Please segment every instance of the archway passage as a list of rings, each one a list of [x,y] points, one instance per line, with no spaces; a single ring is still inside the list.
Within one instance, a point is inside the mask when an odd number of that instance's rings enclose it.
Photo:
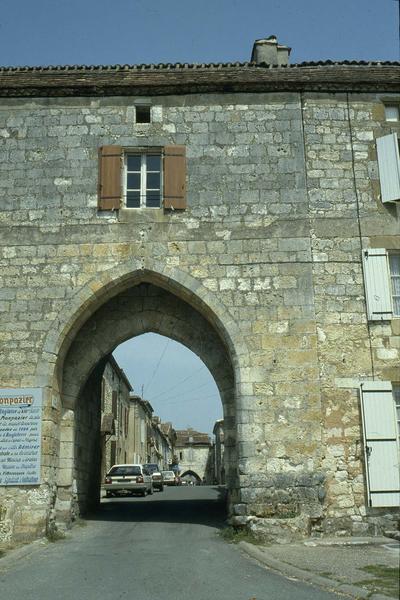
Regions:
[[[187,480],[188,482],[192,482],[196,484],[197,485],[201,484],[202,480],[201,478],[195,471],[191,470],[188,470],[180,474],[181,480]]]
[[[84,513],[98,502],[100,481],[99,449],[99,392],[103,368],[107,358],[117,346],[128,339],[149,332],[158,333],[179,342],[194,352],[205,364],[213,376],[219,391],[223,407],[225,427],[225,457],[228,490],[237,487],[236,433],[235,420],[234,373],[231,357],[226,345],[208,318],[186,300],[167,289],[146,281],[125,289],[104,303],[85,323],[78,332],[69,348],[62,370],[62,400],[65,411],[61,427],[61,441],[70,439],[71,426],[74,431],[74,444],[61,444],[60,455],[60,472],[70,471],[70,477],[60,477],[59,489],[63,498],[75,495],[79,512]]]

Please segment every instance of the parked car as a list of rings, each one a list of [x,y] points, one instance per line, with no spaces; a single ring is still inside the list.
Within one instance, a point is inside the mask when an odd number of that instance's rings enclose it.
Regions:
[[[162,473],[164,485],[171,486],[173,486],[178,485],[177,481],[177,477],[173,471],[162,471]]]
[[[116,496],[122,494],[131,494],[129,495],[139,494],[143,496],[153,493],[153,484],[152,477],[142,464],[120,464],[112,466],[105,477],[104,486],[106,497]]]
[[[153,488],[158,490],[162,492],[164,488],[164,484],[162,474],[158,464],[154,463],[147,463],[142,466],[149,472],[150,476],[151,474],[153,484]]]

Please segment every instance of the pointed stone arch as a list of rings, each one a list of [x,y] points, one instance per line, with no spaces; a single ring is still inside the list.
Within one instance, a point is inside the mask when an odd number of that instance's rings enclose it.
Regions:
[[[116,269],[100,273],[71,297],[68,310],[54,324],[46,339],[44,357],[38,368],[38,377],[60,395],[63,411],[60,427],[60,465],[58,473],[59,498],[64,518],[68,518],[68,502],[76,493],[76,469],[72,433],[75,427],[75,409],[87,381],[91,378],[92,389],[96,386],[96,374],[102,361],[120,343],[137,335],[152,331],[169,337],[185,345],[197,354],[210,370],[219,389],[223,406],[226,431],[226,453],[230,476],[227,480],[233,496],[238,498],[238,484],[237,431],[238,415],[242,412],[240,388],[240,369],[248,366],[249,356],[234,319],[225,305],[199,281],[179,269],[154,261],[129,260],[119,265]],[[242,414],[238,422],[244,422]]]
[[[193,470],[189,469],[180,474],[181,479],[185,478],[187,476],[194,478],[197,482],[199,484],[200,484],[202,480],[201,477]]]
[[[36,380],[38,385],[61,392],[60,380],[65,357],[77,333],[87,320],[104,304],[111,298],[141,282],[149,282],[171,291],[191,305],[203,315],[217,331],[227,348],[236,371],[236,386],[241,382],[241,369],[249,366],[247,349],[233,315],[217,295],[205,287],[203,283],[186,272],[156,260],[149,258],[145,259],[129,259],[110,269],[98,273],[89,281],[70,296],[67,307],[51,325],[46,336],[41,357],[36,370]]]

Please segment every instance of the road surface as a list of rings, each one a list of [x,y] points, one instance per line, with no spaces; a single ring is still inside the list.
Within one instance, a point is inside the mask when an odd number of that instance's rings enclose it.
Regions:
[[[223,524],[224,506],[217,487],[186,487],[170,488],[145,498],[131,498],[103,499],[99,512],[87,521],[85,526],[76,526],[67,539],[41,546],[18,560],[0,559],[0,594],[1,600],[266,600],[338,600],[338,596],[309,586],[300,582],[286,579],[268,570],[242,553],[238,546],[225,541],[218,533]]]

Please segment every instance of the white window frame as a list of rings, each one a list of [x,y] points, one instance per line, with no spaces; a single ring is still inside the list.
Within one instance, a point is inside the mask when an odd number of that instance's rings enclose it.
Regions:
[[[394,252],[389,252],[388,256],[390,281],[392,304],[393,314],[393,318],[400,318],[400,294],[395,294],[395,286],[394,282],[397,278],[399,281],[399,288],[400,286],[400,269],[399,270],[399,274],[394,274],[392,265],[393,257],[397,257],[399,264],[399,268],[400,266],[400,252],[392,251]]]
[[[397,425],[399,444],[399,449],[400,447],[400,383],[392,383],[393,397],[395,406],[396,414]]]
[[[124,208],[131,210],[141,210],[145,209],[158,210],[163,207],[163,154],[161,149],[156,149],[136,150],[125,150],[124,155],[123,182],[123,190]],[[139,191],[140,202],[140,206],[134,207],[127,207],[128,181],[128,173],[133,171],[128,171],[128,156],[136,156],[141,158],[140,175],[140,189],[130,191]],[[147,173],[160,172],[160,189],[147,189]],[[147,156],[156,156],[160,158],[160,171],[149,171],[147,168]],[[147,191],[159,191],[160,197],[159,206],[147,206]]]
[[[394,103],[392,104],[385,104],[384,109],[385,107],[385,120],[388,122],[399,122],[400,118],[399,114],[400,110],[399,104]]]

